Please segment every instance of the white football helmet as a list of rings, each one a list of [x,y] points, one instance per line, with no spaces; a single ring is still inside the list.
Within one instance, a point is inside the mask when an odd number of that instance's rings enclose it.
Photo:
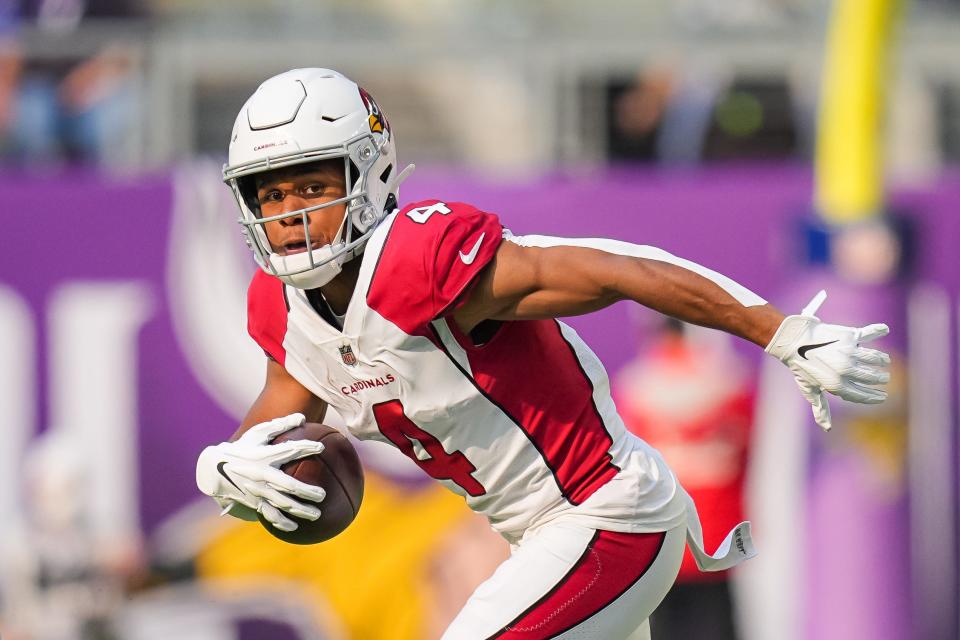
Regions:
[[[311,68],[291,70],[266,80],[244,104],[235,122],[230,142],[228,162],[223,169],[223,180],[232,188],[241,212],[240,223],[258,264],[266,271],[293,286],[303,289],[320,287],[336,276],[345,262],[360,254],[374,229],[397,204],[399,184],[413,168],[412,164],[401,172],[397,170],[394,136],[387,119],[371,96],[355,83],[339,73],[328,69]],[[347,197],[315,206],[266,218],[261,216],[255,183],[255,175],[282,167],[338,158],[343,158]],[[282,256],[272,250],[264,228],[264,223],[298,216],[302,218],[308,251]],[[344,203],[348,206],[335,242],[311,250],[308,215],[313,211]]]

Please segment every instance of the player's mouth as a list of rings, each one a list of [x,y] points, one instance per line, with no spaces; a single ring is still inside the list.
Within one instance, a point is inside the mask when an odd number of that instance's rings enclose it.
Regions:
[[[295,240],[286,242],[280,246],[277,252],[282,256],[290,255],[300,253],[307,251],[307,245],[305,240]],[[323,244],[319,241],[315,241],[310,244],[310,249],[313,250],[320,248]]]

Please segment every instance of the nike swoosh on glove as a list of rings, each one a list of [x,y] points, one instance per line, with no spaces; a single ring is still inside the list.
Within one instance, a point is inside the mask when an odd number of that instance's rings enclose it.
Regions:
[[[815,420],[825,432],[832,427],[830,411],[824,392],[829,392],[851,402],[874,404],[883,402],[887,396],[886,391],[875,386],[889,383],[890,374],[881,368],[890,365],[890,357],[887,353],[859,345],[889,334],[889,328],[884,324],[873,324],[860,328],[825,324],[814,315],[826,298],[826,292],[821,290],[800,314],[786,317],[764,351],[783,361],[793,373],[803,394],[812,406]]]
[[[300,502],[297,498],[320,503],[325,497],[324,489],[298,481],[280,470],[281,466],[293,460],[321,453],[324,449],[323,443],[306,440],[292,440],[277,444],[268,444],[274,437],[304,423],[305,415],[297,413],[253,426],[234,442],[226,442],[207,447],[198,458],[196,473],[197,485],[201,492],[214,498],[223,508],[222,516],[227,513],[246,520],[256,520],[258,512],[276,528],[285,531],[295,531],[298,525],[283,513],[310,520],[317,520],[321,511],[314,506]]]

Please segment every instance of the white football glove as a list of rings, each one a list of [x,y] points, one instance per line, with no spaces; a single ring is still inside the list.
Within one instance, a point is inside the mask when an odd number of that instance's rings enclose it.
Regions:
[[[878,350],[861,347],[860,344],[887,335],[890,329],[884,324],[873,324],[860,328],[824,324],[814,315],[826,298],[826,292],[821,290],[800,314],[786,317],[765,350],[785,363],[794,374],[801,391],[812,406],[815,420],[825,431],[831,428],[831,416],[824,390],[852,402],[874,404],[883,402],[887,396],[886,391],[872,386],[887,384],[891,374],[880,369],[890,364],[890,355]]]
[[[321,502],[325,496],[325,489],[301,482],[281,471],[279,467],[293,460],[320,453],[325,449],[323,443],[306,440],[289,441],[277,444],[268,444],[272,438],[304,423],[306,416],[297,413],[253,426],[237,440],[207,447],[198,458],[196,474],[197,486],[205,494],[214,498],[223,509],[222,516],[227,513],[246,520],[256,520],[258,512],[276,528],[285,531],[297,530],[297,523],[285,516],[284,512],[300,518],[315,520],[320,516],[320,509],[298,501],[295,497],[315,502]]]

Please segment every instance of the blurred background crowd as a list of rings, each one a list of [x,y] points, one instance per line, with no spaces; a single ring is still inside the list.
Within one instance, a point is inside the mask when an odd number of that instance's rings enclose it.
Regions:
[[[467,201],[498,215],[515,233],[610,237],[661,247],[734,277],[787,312],[796,312],[822,287],[831,293],[821,315],[842,325],[886,321],[893,331],[881,346],[895,355],[890,400],[880,407],[834,406],[834,430],[821,434],[787,370],[749,345],[624,304],[570,322],[604,361],[626,426],[662,451],[698,504],[710,549],[734,523],[750,518],[761,555],[733,574],[699,574],[690,562],[652,622],[654,638],[777,640],[947,640],[960,638],[958,526],[960,375],[960,0],[530,0],[325,0],[0,0],[0,343],[0,637],[16,639],[292,638],[414,640],[437,638],[470,593],[510,550],[480,519],[390,448],[358,443],[368,476],[360,517],[342,536],[316,547],[286,546],[255,525],[225,518],[194,489],[193,466],[201,447],[230,435],[262,384],[264,356],[245,334],[245,289],[254,268],[219,173],[235,114],[262,79],[289,68],[320,65],[344,72],[373,94],[394,126],[401,161],[419,165],[401,192],[403,202],[430,197]]]

